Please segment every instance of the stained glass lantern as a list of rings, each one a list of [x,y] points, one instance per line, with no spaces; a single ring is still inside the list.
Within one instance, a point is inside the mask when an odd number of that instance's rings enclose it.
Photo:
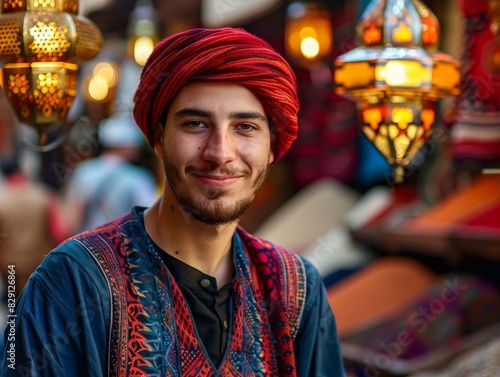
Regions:
[[[41,146],[45,143],[47,132],[51,125],[64,121],[77,93],[77,78],[78,62],[93,58],[99,53],[102,43],[101,33],[92,22],[78,15],[78,0],[0,0],[0,58],[4,62],[1,72],[1,84],[20,121],[35,128],[38,132]]]
[[[335,62],[335,78],[337,93],[354,98],[357,102],[359,114],[360,130],[374,145],[394,168],[394,178],[396,182],[402,182],[404,175],[404,168],[421,148],[430,136],[436,119],[437,101],[445,96],[458,94],[460,82],[459,62],[449,55],[437,50],[439,31],[439,23],[434,14],[419,0],[374,0],[368,5],[357,26],[357,35],[358,47],[338,57]]]

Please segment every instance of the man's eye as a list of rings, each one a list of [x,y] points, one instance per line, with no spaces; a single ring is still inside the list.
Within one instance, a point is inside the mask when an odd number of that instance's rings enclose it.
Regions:
[[[201,128],[205,126],[206,125],[202,122],[200,121],[188,121],[190,122],[185,122],[184,125],[191,128]]]
[[[252,124],[242,123],[240,124],[238,124],[237,128],[244,131],[250,131],[255,129],[255,128]]]

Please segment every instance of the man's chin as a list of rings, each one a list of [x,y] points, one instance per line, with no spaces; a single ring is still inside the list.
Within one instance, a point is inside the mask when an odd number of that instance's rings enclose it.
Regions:
[[[221,225],[225,225],[233,223],[238,222],[241,216],[239,215],[234,216],[228,215],[209,214],[205,213],[195,212],[190,212],[190,214],[194,220],[202,223],[208,225],[217,226]]]
[[[181,205],[186,212],[195,220],[208,225],[224,225],[237,222],[246,211],[252,202],[245,199],[234,204],[229,208],[221,208],[221,205],[213,206],[210,205],[206,206],[198,206],[186,205],[186,203],[181,203]]]

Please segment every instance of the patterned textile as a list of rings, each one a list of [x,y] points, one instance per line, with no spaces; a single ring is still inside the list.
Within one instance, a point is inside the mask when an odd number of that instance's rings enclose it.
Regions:
[[[462,62],[462,76],[461,93],[458,99],[456,121],[451,130],[451,149],[453,157],[457,160],[470,159],[481,161],[488,165],[500,161],[500,66],[496,62],[500,49],[500,39],[494,36],[490,29],[490,20],[488,16],[488,0],[461,0],[460,5],[465,21],[465,35]]]
[[[297,70],[299,96],[301,107],[299,114],[300,128],[298,132],[298,138],[294,143],[285,158],[290,163],[293,182],[296,188],[303,188],[317,180],[326,177],[333,177],[343,182],[350,183],[354,182],[358,165],[358,153],[359,133],[357,123],[357,114],[354,102],[337,95],[331,86],[321,87],[311,82],[308,73]]]
[[[451,362],[449,366],[439,372],[435,371],[427,371],[413,374],[409,377],[498,377],[500,369],[500,338],[497,337],[460,355]]]
[[[427,357],[432,361],[431,352],[439,350],[447,356],[460,349],[462,344],[468,337],[491,328],[498,327],[500,315],[500,293],[497,287],[482,279],[472,275],[458,273],[445,275],[436,283],[431,285],[427,293],[420,299],[383,323],[361,332],[349,338],[346,342],[351,345],[348,358],[353,360],[358,357],[352,357],[356,352],[362,362],[376,368],[390,370],[398,365],[406,374],[410,370],[403,370],[417,360],[423,366]]]
[[[261,102],[267,115],[272,119],[278,138],[275,148],[275,162],[289,149],[292,142],[296,139],[298,130],[297,115],[299,104],[294,73],[282,56],[275,52],[268,43],[241,29],[226,28],[216,29],[206,29],[198,28],[175,34],[159,43],[151,55],[142,72],[141,80],[134,97],[134,116],[139,126],[145,134],[150,144],[153,143],[154,134],[153,129],[162,121],[169,104],[182,88],[194,82],[222,82],[240,84],[250,90]]]
[[[240,228],[236,231],[244,247],[235,247],[235,261],[237,272],[232,301],[233,313],[228,351],[217,370],[206,354],[197,336],[191,314],[179,288],[149,239],[141,239],[140,222],[134,215],[130,214],[101,228],[97,232],[84,234],[76,239],[93,255],[108,280],[112,298],[112,324],[110,340],[110,366],[114,376],[245,376],[295,376],[295,359],[293,343],[301,320],[305,298],[305,273],[303,264],[298,257],[250,235]],[[147,244],[147,250],[140,246]]]

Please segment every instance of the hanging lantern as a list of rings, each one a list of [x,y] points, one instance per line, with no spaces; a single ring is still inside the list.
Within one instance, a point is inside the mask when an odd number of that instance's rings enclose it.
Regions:
[[[402,182],[404,174],[404,168],[421,148],[431,134],[436,117],[437,101],[445,96],[458,94],[460,81],[459,62],[450,56],[437,50],[439,31],[439,24],[434,14],[419,0],[374,0],[368,5],[357,27],[357,39],[360,46],[338,57],[335,63],[335,81],[337,85],[337,93],[352,97],[357,101],[359,113],[360,129],[394,168],[394,178],[396,182]]]
[[[332,52],[333,38],[333,33],[330,12],[322,9],[318,4],[314,3],[292,2],[287,9],[287,20],[285,32],[285,41],[287,53],[292,60],[308,69],[322,59],[328,58]]]
[[[90,59],[97,55],[101,47],[102,37],[96,26],[87,19],[77,16],[78,8],[78,0],[1,0],[0,33],[2,40],[0,47],[0,57],[4,62],[1,72],[1,84],[20,121],[37,129],[40,139],[40,146],[45,143],[48,130],[53,124],[64,121],[77,93],[77,61]]]
[[[140,66],[144,66],[148,58],[152,52],[155,46],[160,41],[156,18],[156,14],[153,5],[150,0],[139,0],[136,5],[131,17],[128,33],[128,44],[129,54]]]

